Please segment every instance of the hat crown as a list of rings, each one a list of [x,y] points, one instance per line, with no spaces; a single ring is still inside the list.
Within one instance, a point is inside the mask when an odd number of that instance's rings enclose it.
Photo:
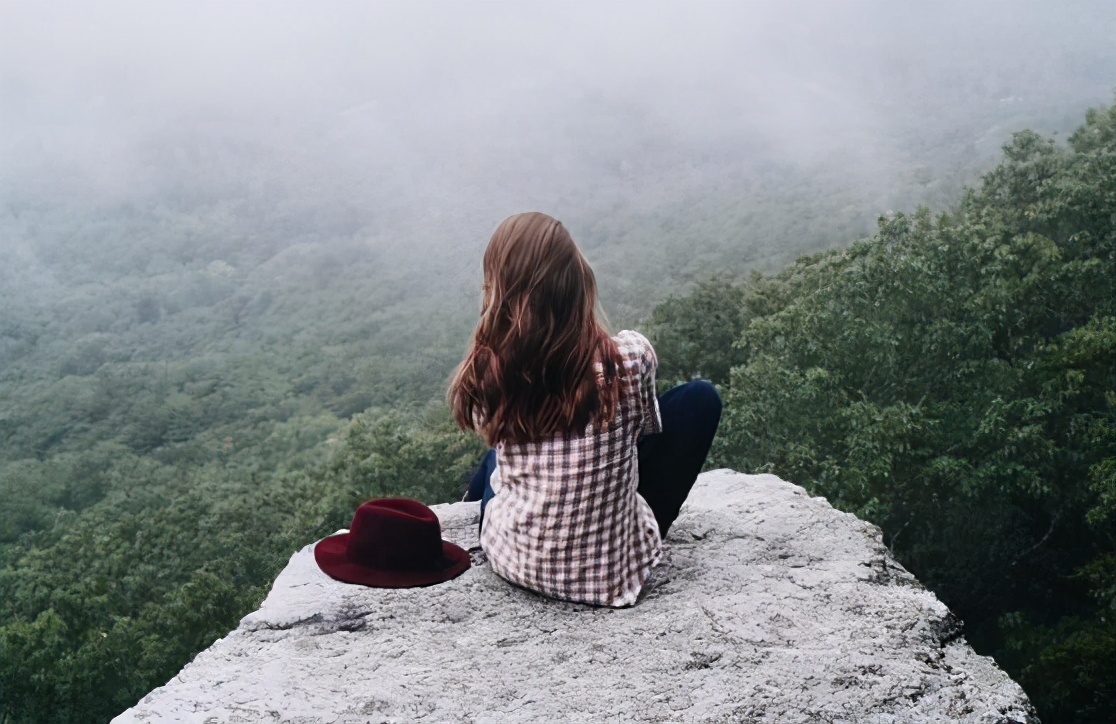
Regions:
[[[417,501],[402,499],[381,499],[366,502],[357,509],[349,531],[347,557],[352,563],[384,570],[407,571],[440,569],[443,563],[443,549],[439,519],[428,507]]]

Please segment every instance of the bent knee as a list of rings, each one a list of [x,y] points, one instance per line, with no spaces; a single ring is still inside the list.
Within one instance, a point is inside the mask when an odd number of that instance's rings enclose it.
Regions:
[[[687,396],[693,400],[693,404],[699,405],[704,410],[710,413],[719,415],[722,409],[722,402],[719,394],[716,388],[709,380],[697,379],[686,383],[687,391],[686,389]]]

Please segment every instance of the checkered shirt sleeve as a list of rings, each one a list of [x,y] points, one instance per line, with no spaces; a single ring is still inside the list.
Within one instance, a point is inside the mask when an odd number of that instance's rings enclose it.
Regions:
[[[643,435],[662,431],[655,389],[656,354],[648,340],[638,332],[624,331],[614,337],[622,357],[620,402],[614,422],[601,431],[590,425],[582,436],[562,436],[531,444],[502,444],[497,446],[497,470],[491,482],[495,495],[487,507],[481,540],[492,569],[506,580],[555,598],[598,605],[625,606],[634,604],[650,570],[661,558],[661,543],[655,518],[648,504],[637,494],[638,478],[637,440]]]

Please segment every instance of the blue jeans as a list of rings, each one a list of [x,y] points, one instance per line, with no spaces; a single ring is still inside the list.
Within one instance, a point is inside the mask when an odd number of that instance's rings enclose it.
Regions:
[[[639,494],[647,501],[655,515],[661,536],[665,537],[690,491],[706,459],[719,423],[722,407],[720,398],[714,386],[709,381],[695,380],[672,388],[658,398],[662,423],[662,433],[644,436],[638,443]],[[495,496],[488,481],[496,465],[495,450],[489,450],[481,460],[471,479],[465,501],[481,500],[481,523],[487,502]]]
[[[480,500],[481,525],[483,525],[483,518],[485,509],[488,503],[495,495],[490,484],[490,478],[496,466],[496,449],[489,449],[481,459],[471,479],[464,501],[473,501]]]

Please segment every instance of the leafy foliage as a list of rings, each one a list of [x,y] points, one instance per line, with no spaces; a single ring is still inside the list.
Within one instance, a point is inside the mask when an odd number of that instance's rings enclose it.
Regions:
[[[185,662],[225,633],[258,604],[291,550],[346,526],[357,504],[370,497],[402,494],[432,503],[459,497],[466,476],[482,450],[479,442],[455,429],[445,414],[413,415],[370,412],[359,414],[339,432],[333,417],[299,418],[274,426],[249,448],[223,450],[202,465],[160,464],[127,452],[105,473],[106,495],[81,513],[61,512],[49,527],[24,535],[5,548],[0,582],[0,718],[15,721],[105,721],[172,677]],[[270,470],[265,480],[259,471],[260,462],[282,456],[287,462]],[[323,433],[338,433],[331,441],[307,447]]]
[[[656,339],[686,365],[685,374],[712,374],[724,382],[726,407],[715,451],[716,463],[751,470],[773,470],[843,508],[876,522],[899,558],[965,619],[973,645],[995,655],[1028,689],[1046,721],[1105,721],[1116,706],[1113,577],[1116,519],[1116,188],[1116,107],[1092,110],[1065,150],[1031,132],[1016,133],[999,166],[953,210],[934,218],[927,209],[881,218],[876,235],[842,249],[805,257],[784,272],[731,287],[716,280],[655,310]]]
[[[218,121],[211,134],[150,138],[135,148],[144,183],[117,193],[83,181],[36,150],[26,165],[40,170],[30,184],[18,168],[4,176],[0,226],[0,722],[104,721],[159,685],[256,605],[292,551],[347,524],[358,501],[375,495],[408,495],[432,503],[455,499],[480,446],[451,426],[438,401],[473,320],[481,242],[507,201],[492,202],[492,185],[432,181],[428,170],[462,149],[454,147],[405,169],[373,155],[350,160],[356,175],[327,174],[298,161],[337,152],[336,135],[314,141],[299,155],[253,126],[250,139],[231,141]],[[654,304],[716,270],[723,275],[654,310],[654,330],[664,384],[701,373],[729,389],[721,460],[749,470],[771,465],[884,525],[895,548],[963,611],[991,650],[1017,652],[1013,671],[1037,681],[1109,646],[1096,612],[1112,604],[1111,565],[1102,565],[1116,504],[1112,387],[1103,382],[1113,345],[1112,315],[1096,314],[1097,298],[1111,281],[1112,126],[1108,110],[1093,112],[1068,153],[1033,134],[1021,136],[983,190],[944,218],[894,216],[872,241],[803,259],[784,273],[736,283],[731,270],[778,269],[796,257],[869,232],[876,209],[953,202],[992,146],[923,119],[950,111],[924,95],[904,133],[838,158],[786,161],[763,143],[716,150],[691,174],[695,147],[671,141],[654,120],[606,98],[622,116],[579,113],[570,139],[570,195],[540,197],[571,227],[593,263],[618,328],[646,318]],[[1050,119],[1044,101],[1004,108],[995,95],[976,87],[967,123],[994,140],[996,126]],[[1067,710],[1088,711],[1078,693],[1108,679],[1104,668],[1084,669],[1051,699]],[[524,157],[500,142],[498,172],[515,183]],[[604,175],[586,134],[624,163]],[[463,232],[444,228],[450,219],[484,219]],[[450,234],[470,239],[451,248],[440,237]],[[433,238],[452,253],[427,253]]]

